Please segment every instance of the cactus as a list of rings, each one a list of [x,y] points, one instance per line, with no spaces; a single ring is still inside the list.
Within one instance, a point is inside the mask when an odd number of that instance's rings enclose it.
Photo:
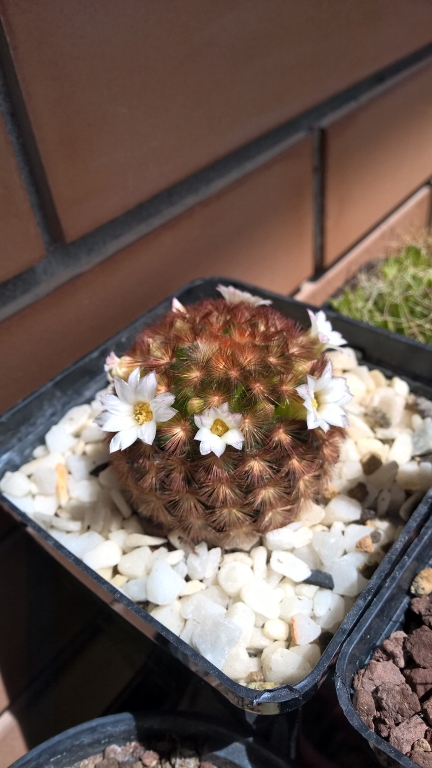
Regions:
[[[137,512],[161,532],[176,531],[191,542],[206,541],[210,544],[231,545],[243,534],[262,534],[294,521],[305,502],[318,499],[338,458],[345,420],[340,404],[350,399],[342,379],[331,378],[331,365],[325,357],[322,334],[306,331],[271,307],[241,299],[234,303],[221,299],[206,299],[186,308],[174,301],[172,310],[153,326],[143,329],[124,358],[111,358],[118,397],[123,400],[124,425],[119,421],[120,403],[114,395],[105,396],[106,411],[98,421],[104,430],[117,432],[111,443],[111,464],[124,491]],[[324,397],[332,388],[337,390],[337,397]]]

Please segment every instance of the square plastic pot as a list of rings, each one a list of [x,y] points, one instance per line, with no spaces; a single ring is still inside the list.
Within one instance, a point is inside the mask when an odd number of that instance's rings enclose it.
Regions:
[[[173,633],[72,554],[35,521],[20,511],[0,494],[0,503],[27,527],[28,532],[60,562],[103,600],[135,626],[219,690],[236,705],[252,712],[271,715],[296,709],[312,696],[336,659],[342,645],[389,575],[420,531],[431,512],[424,502],[415,510],[401,533],[331,640],[318,663],[307,677],[295,685],[287,685],[271,690],[258,691],[234,682]],[[118,353],[127,350],[136,335],[144,326],[152,324],[171,308],[171,296],[73,365],[4,415],[0,421],[0,477],[7,470],[14,471],[31,458],[33,449],[43,441],[45,433],[71,407],[90,400],[106,383],[103,365],[107,354],[113,349]],[[389,341],[385,332],[369,328],[365,334],[357,322],[342,322],[337,325],[351,346],[357,349],[364,362],[380,368],[387,376],[400,375],[408,382],[412,391],[432,399],[432,388],[424,383],[415,381],[410,374],[410,357],[406,350],[404,340]],[[216,284],[222,282],[270,299],[277,310],[307,327],[309,323],[305,304],[240,282],[217,277],[193,282],[176,293],[177,298],[186,305],[206,297],[217,297]],[[429,359],[429,370],[432,370],[432,352]],[[377,363],[382,357],[384,365]]]

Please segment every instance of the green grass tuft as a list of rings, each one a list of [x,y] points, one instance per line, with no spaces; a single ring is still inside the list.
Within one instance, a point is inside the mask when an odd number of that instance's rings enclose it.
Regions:
[[[381,260],[374,265],[361,269],[352,282],[337,296],[330,300],[332,307],[342,314],[415,339],[423,343],[432,344],[432,237],[425,237],[421,242],[408,244],[400,250],[396,256]]]

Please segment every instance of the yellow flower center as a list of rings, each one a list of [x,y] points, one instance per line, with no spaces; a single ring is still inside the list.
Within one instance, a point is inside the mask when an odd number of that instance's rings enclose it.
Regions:
[[[316,409],[318,407],[318,403],[316,399],[314,397],[311,401],[312,407]]]
[[[153,413],[148,402],[137,402],[134,407],[134,417],[139,424],[142,425],[153,420]]]
[[[216,435],[220,437],[222,437],[225,433],[229,431],[229,428],[224,421],[218,418],[213,422],[212,428],[211,426],[210,430],[211,432]]]

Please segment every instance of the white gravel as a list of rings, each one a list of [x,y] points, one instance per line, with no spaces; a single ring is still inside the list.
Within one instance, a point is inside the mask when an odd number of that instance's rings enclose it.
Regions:
[[[432,446],[431,419],[424,419],[408,405],[409,386],[397,377],[388,382],[380,372],[357,364],[353,350],[330,352],[335,375],[347,375],[354,398],[346,407],[350,423],[339,461],[335,466],[331,484],[321,504],[307,503],[301,511],[299,521],[271,532],[246,549],[225,553],[202,542],[192,549],[171,533],[167,539],[147,535],[144,525],[123,496],[110,468],[89,474],[109,459],[104,434],[92,423],[100,408],[98,400],[72,408],[45,435],[45,444],[35,447],[32,459],[15,472],[6,472],[0,483],[4,496],[45,528],[66,548],[133,600],[143,605],[153,616],[237,682],[259,688],[296,683],[311,671],[321,656],[320,641],[322,633],[334,634],[373,571],[403,527],[375,514],[400,514],[406,521],[432,483],[432,463],[415,457],[416,446]],[[334,589],[304,583],[315,569],[333,577]]]

